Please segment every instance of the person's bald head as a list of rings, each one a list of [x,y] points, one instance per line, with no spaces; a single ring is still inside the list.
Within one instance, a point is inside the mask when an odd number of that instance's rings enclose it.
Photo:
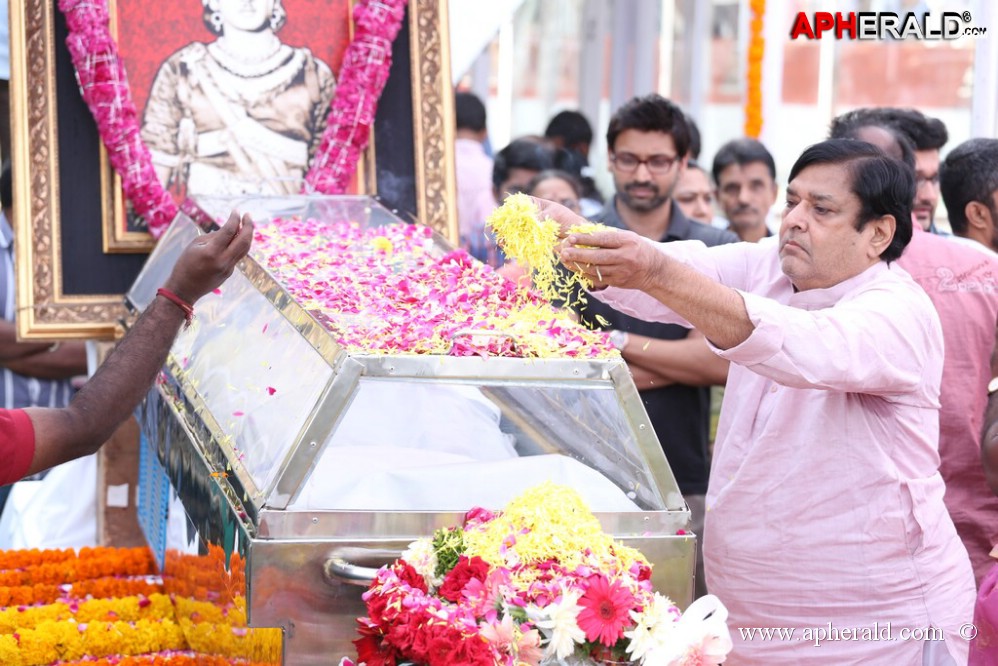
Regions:
[[[877,147],[890,157],[897,159],[913,169],[915,165],[914,148],[909,138],[892,127],[873,123],[866,124],[858,123],[840,124],[833,123],[830,138],[848,139],[864,141]]]

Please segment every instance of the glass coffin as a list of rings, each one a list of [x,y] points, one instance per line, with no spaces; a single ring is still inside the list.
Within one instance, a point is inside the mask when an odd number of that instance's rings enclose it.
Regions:
[[[333,656],[351,654],[361,594],[377,567],[393,560],[414,539],[459,522],[470,507],[500,508],[524,490],[549,479],[580,491],[609,533],[642,551],[653,564],[655,587],[684,607],[691,601],[695,537],[684,532],[690,516],[622,358],[597,336],[553,315],[551,309],[510,293],[510,284],[427,229],[402,221],[371,198],[302,196],[285,198],[202,198],[188,212],[201,223],[224,220],[233,209],[250,213],[257,224],[253,250],[221,289],[198,302],[194,323],[177,338],[160,379],[140,409],[145,465],[158,463],[179,501],[171,506],[168,524],[143,524],[169,575],[171,553],[220,553],[245,565],[245,599],[249,626],[283,628],[285,664],[331,663]],[[143,310],[167,276],[181,249],[200,232],[199,224],[181,214],[161,240],[127,297],[135,310]]]

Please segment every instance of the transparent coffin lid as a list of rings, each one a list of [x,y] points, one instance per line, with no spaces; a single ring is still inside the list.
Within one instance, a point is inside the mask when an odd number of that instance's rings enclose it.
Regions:
[[[330,364],[299,331],[304,326],[321,330],[324,338],[326,330],[298,309],[295,325],[238,269],[217,292],[208,294],[196,304],[194,324],[179,334],[170,355],[178,381],[194,389],[223,436],[233,466],[247,475],[257,500],[262,500],[276,484],[279,465],[292,448],[335,373]],[[370,197],[312,195],[267,197],[245,196],[198,197],[184,209],[198,220],[198,224],[182,212],[159,241],[126,297],[138,311],[147,307],[165,281],[184,247],[212,222],[223,224],[232,212],[249,213],[258,226],[272,224],[275,218],[297,216],[333,223],[349,220],[368,228],[402,221]],[[275,300],[293,301],[288,294],[279,294]]]
[[[568,485],[580,492],[593,510],[611,512],[681,509],[685,506],[656,438],[638,436],[651,428],[636,429],[612,380],[576,381],[567,376],[564,380],[510,381],[497,377],[468,381],[362,377],[344,416],[327,441],[317,463],[288,510],[462,511],[472,506],[500,508],[523,491],[547,480]],[[459,363],[477,359],[451,359]]]
[[[258,505],[296,509],[465,510],[472,504],[496,508],[541,479],[567,483],[599,500],[593,510],[642,510],[683,509],[684,503],[632,384],[624,392],[606,368],[620,360],[490,359],[425,356],[392,357],[355,355],[347,361],[365,366],[357,387],[339,376],[340,391],[332,390],[338,373],[302,333],[302,321],[292,323],[274,302],[290,296],[265,296],[243,272],[237,270],[221,289],[197,302],[194,324],[179,335],[171,351],[171,369],[178,381],[196,394],[208,412],[200,416],[220,433],[231,471],[244,478]],[[236,208],[267,224],[271,216],[332,215],[365,223],[392,223],[401,221],[367,197],[199,198],[202,208],[220,221]],[[184,246],[198,233],[196,225],[181,216],[169,227],[128,296],[140,308],[151,301]],[[342,418],[316,449],[318,457],[300,485],[281,478],[293,457],[308,447],[304,437],[317,412],[342,409]],[[406,371],[386,380],[379,366],[387,357]],[[343,218],[319,217],[332,223]]]
[[[197,196],[191,200],[207,217],[219,224],[223,224],[233,210],[249,214],[258,225],[267,225],[275,218],[298,216],[332,223],[349,220],[367,228],[406,222],[371,197],[363,196],[336,196],[314,195],[277,196],[267,197],[243,195],[239,196]]]

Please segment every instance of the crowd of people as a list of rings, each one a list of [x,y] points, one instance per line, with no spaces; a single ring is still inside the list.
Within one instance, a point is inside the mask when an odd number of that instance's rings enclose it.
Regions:
[[[838,640],[816,649],[799,641],[759,640],[735,631],[737,663],[853,663],[998,664],[998,547],[998,139],[973,138],[941,154],[949,139],[944,123],[911,108],[863,108],[835,117],[826,140],[804,151],[789,174],[782,203],[774,157],[760,141],[744,136],[720,146],[709,167],[700,161],[699,132],[693,120],[672,102],[655,94],[628,101],[613,113],[606,133],[607,163],[615,192],[604,200],[593,186],[588,158],[593,133],[580,113],[565,110],[553,119],[544,136],[520,137],[495,154],[490,199],[477,211],[459,206],[462,241],[482,259],[502,267],[503,257],[483,228],[486,216],[508,193],[523,191],[545,201],[541,210],[568,228],[586,218],[619,231],[568,237],[561,254],[566,267],[584,268],[598,288],[576,314],[590,326],[607,329],[629,368],[689,508],[703,551],[695,586],[697,597],[709,589],[728,606],[733,627],[837,627],[847,632],[877,625],[938,630],[923,641]],[[458,131],[470,106],[478,105],[480,169],[487,170],[484,106],[469,93],[458,93]],[[712,458],[708,443],[711,385],[726,385]],[[457,173],[459,191],[471,184],[459,154]],[[950,230],[936,219],[941,199]]]

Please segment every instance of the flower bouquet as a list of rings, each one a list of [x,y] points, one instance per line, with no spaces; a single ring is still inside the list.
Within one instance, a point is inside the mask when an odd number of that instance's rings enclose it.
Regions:
[[[548,483],[526,492],[498,513],[475,508],[466,515],[463,527],[439,529],[432,537],[414,541],[395,564],[381,568],[364,598],[369,614],[359,619],[358,661],[367,666],[393,666],[406,663],[434,665],[508,665],[632,663],[653,666],[715,664],[723,662],[732,644],[725,621],[726,611],[715,597],[702,597],[683,614],[670,600],[651,589],[651,565],[637,550],[624,546],[607,535],[575,490]],[[354,662],[344,659],[340,666],[352,666]]]

